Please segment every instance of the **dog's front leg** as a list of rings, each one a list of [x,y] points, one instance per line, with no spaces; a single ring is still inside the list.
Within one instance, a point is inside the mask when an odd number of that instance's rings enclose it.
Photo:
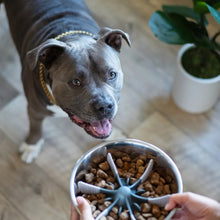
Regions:
[[[28,113],[30,126],[29,124],[29,133],[25,141],[25,142],[22,143],[19,149],[19,151],[21,154],[21,160],[27,163],[32,163],[38,156],[41,150],[44,141],[42,137],[42,123],[46,115],[44,113],[38,112],[37,111],[30,107],[28,107]]]

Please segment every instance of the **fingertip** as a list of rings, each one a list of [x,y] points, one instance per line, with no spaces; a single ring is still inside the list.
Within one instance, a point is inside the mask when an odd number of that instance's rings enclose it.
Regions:
[[[78,208],[79,208],[81,215],[80,219],[83,220],[94,220],[92,214],[91,208],[89,202],[84,198],[80,196],[78,197],[77,198]]]
[[[169,203],[165,205],[164,209],[167,211],[169,211],[171,208],[170,203]]]
[[[76,198],[78,205],[82,205],[85,201],[85,199],[81,196],[79,196]]]
[[[89,203],[84,197],[80,196],[78,196],[77,199],[78,206],[81,212],[82,209],[90,207]]]

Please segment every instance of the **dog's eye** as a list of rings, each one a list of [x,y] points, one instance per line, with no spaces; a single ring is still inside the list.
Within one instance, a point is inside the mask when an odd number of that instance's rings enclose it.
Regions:
[[[111,71],[110,73],[109,71],[108,78],[109,80],[113,80],[117,77],[117,73],[113,71]]]
[[[78,87],[81,86],[81,83],[79,79],[73,79],[71,82],[74,87]]]

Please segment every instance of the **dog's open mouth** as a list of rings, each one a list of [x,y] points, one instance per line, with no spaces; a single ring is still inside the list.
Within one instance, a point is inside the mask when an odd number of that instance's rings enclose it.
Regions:
[[[85,122],[78,117],[74,115],[69,115],[70,119],[75,123],[81,127],[84,128],[87,133],[96,138],[100,138],[102,139],[106,138],[111,134],[112,128],[111,121],[113,120],[108,119],[104,119],[99,121],[88,123],[90,122]]]

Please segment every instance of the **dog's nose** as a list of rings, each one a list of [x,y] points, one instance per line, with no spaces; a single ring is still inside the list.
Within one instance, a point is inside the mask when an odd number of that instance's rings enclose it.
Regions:
[[[100,118],[110,118],[112,115],[114,111],[114,103],[112,101],[108,100],[97,99],[92,102],[92,106],[94,110]]]

